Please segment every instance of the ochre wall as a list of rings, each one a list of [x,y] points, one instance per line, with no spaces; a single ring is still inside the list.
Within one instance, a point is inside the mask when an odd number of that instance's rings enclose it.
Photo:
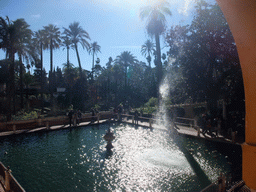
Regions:
[[[252,189],[256,190],[256,168],[255,164],[256,160],[256,0],[218,0],[217,1],[223,12],[225,16],[234,37],[236,43],[243,75],[245,94],[246,115],[245,142],[242,147],[243,151],[243,170],[243,179],[248,187]]]

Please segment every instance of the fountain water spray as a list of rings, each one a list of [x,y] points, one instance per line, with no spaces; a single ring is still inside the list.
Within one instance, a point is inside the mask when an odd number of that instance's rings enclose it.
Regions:
[[[170,124],[171,120],[168,115],[169,113],[167,108],[167,104],[169,100],[170,96],[170,92],[173,87],[172,84],[171,79],[173,79],[174,78],[171,72],[172,64],[175,60],[173,59],[169,59],[168,65],[166,71],[167,69],[167,73],[164,76],[159,88],[159,105],[158,110],[156,114],[157,120],[157,124],[163,127],[168,128],[170,127]]]

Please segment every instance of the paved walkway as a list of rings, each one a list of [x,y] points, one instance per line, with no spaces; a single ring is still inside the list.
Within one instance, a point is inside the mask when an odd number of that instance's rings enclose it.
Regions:
[[[180,125],[175,126],[177,127],[176,131],[181,135],[185,136],[189,136],[197,138],[205,139],[213,141],[216,141],[228,143],[231,143],[233,142],[229,139],[225,138],[221,135],[218,135],[218,137],[212,137],[209,135],[200,133],[200,138],[198,135],[198,131],[193,128]],[[6,136],[19,134],[24,133],[29,133],[41,131],[49,131],[54,130],[71,128],[75,128],[74,126],[64,125],[58,125],[54,126],[51,126],[48,130],[47,127],[42,127],[33,129],[29,129],[12,131],[4,132],[0,132],[0,137],[2,136]],[[168,131],[168,129],[167,128],[162,126],[155,123],[152,123],[152,128],[155,129],[160,129],[164,131]],[[83,122],[76,126],[79,127],[98,124],[98,122],[96,121],[92,124],[89,122]],[[138,124],[139,126],[150,127],[150,126],[149,122],[142,121],[138,121]],[[129,124],[132,124],[132,120],[124,117],[123,120],[123,122],[125,122]],[[100,120],[99,122],[100,124],[103,123],[107,122],[109,120]],[[240,144],[238,143],[233,143],[234,144]]]
[[[63,129],[71,128],[75,128],[75,126],[71,126],[69,124],[65,125],[60,125],[50,126],[48,130],[47,127],[43,127],[32,129],[27,129],[12,131],[4,132],[0,132],[0,137],[2,136],[6,136],[19,134],[24,133],[30,133],[42,131],[49,131]],[[98,124],[96,120],[95,122],[91,124],[90,122],[83,122],[76,126],[76,127],[80,127],[85,126]],[[101,120],[100,119],[99,124],[104,123],[108,120]]]
[[[237,143],[233,142],[229,139],[226,138],[219,134],[218,135],[217,137],[212,137],[211,135],[207,134],[202,134],[202,130],[201,129],[200,136],[198,136],[198,131],[195,129],[194,128],[180,125],[176,125],[177,130],[176,128],[175,130],[180,134],[178,135],[184,136],[188,136],[202,139],[206,139],[207,140],[220,142],[229,143],[240,145],[242,143]],[[167,128],[157,124],[153,123],[152,126],[153,129],[162,129],[160,130],[168,131],[168,129]],[[149,122],[138,121],[138,125],[142,126],[149,127]],[[125,118],[123,118],[123,121],[127,123],[132,124],[132,120]]]

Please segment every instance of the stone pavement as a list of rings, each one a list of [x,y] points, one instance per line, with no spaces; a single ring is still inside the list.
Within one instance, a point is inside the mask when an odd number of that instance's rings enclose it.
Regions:
[[[79,127],[90,125],[94,125],[99,123],[96,120],[95,122],[91,124],[91,122],[81,122],[79,125],[75,126],[72,125],[71,127],[69,124],[64,125],[60,125],[50,126],[48,130],[47,127],[41,127],[33,129],[27,129],[12,131],[4,132],[0,132],[0,137],[3,136],[7,136],[20,134],[25,133],[30,133],[44,131],[50,131],[54,130],[63,129]],[[100,119],[99,124],[104,123],[108,120],[101,120]]]
[[[240,145],[242,143],[237,143],[233,142],[229,139],[226,138],[219,134],[218,135],[217,137],[212,137],[211,135],[207,134],[202,134],[202,129],[200,129],[200,136],[198,136],[198,132],[195,128],[191,127],[189,127],[181,125],[176,125],[176,129],[175,129],[179,135],[183,136],[187,136],[192,137],[199,139],[203,139],[220,142],[229,143]],[[169,131],[168,130],[167,128],[162,126],[155,123],[152,123],[152,128],[155,129],[160,129],[165,131]],[[142,121],[142,123],[139,119],[138,124],[140,126],[148,127],[150,126],[149,122]],[[124,119],[123,117],[123,122],[125,122],[131,124],[132,124],[132,120],[130,119],[127,120],[126,116]]]
[[[183,125],[177,125],[175,130],[182,136],[187,136],[214,141],[229,143],[233,142],[229,139],[225,138],[221,135],[218,135],[218,137],[212,137],[209,135],[200,133],[199,137],[198,134],[197,130],[191,127],[181,126]],[[13,131],[4,132],[0,132],[0,137],[2,136],[6,136],[19,134],[24,133],[29,133],[41,131],[49,131],[54,130],[71,128],[75,128],[75,126],[71,126],[71,127],[67,124],[65,125],[60,125],[52,126],[47,129],[47,127],[43,127],[32,129],[19,130]],[[155,123],[152,123],[152,128],[155,129],[160,129],[164,131],[169,131],[166,127],[159,125]],[[90,122],[83,122],[76,126],[79,127],[98,124],[97,120],[95,122],[91,124]],[[150,127],[150,125],[148,121],[140,121],[139,119],[138,124],[139,126]],[[124,117],[122,121],[129,124],[133,124],[132,119],[131,119]],[[108,121],[108,119],[104,120],[100,120],[99,123],[104,123]],[[235,144],[240,144],[238,143],[232,143]]]

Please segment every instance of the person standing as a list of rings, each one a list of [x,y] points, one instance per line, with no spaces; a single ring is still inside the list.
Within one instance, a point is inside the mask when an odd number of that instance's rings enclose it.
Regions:
[[[139,113],[136,108],[135,113],[135,124],[138,125]]]
[[[202,132],[204,135],[207,131],[207,123],[206,114],[202,114],[201,122]]]
[[[78,117],[77,122],[78,126],[81,121],[81,119],[82,115],[80,110],[78,110],[77,117]]]
[[[72,123],[73,111],[74,110],[70,110],[68,114],[69,120],[69,121],[70,127]]]
[[[95,116],[94,118],[95,115],[95,111],[94,108],[91,108],[92,117],[91,118],[91,123],[95,122],[94,121]]]

